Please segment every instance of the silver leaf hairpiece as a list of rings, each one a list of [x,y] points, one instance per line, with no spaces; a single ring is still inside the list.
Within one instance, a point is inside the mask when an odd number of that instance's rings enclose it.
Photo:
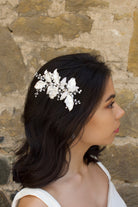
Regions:
[[[74,105],[81,104],[80,100],[78,100],[74,99],[74,95],[76,95],[76,93],[80,93],[79,94],[83,91],[78,89],[80,88],[77,85],[76,87],[76,82],[75,78],[71,78],[67,83],[67,80],[65,76],[62,80],[60,80],[61,78],[58,72],[57,73],[57,69],[55,69],[53,73],[49,72],[46,69],[43,75],[36,73],[35,77],[36,75],[37,79],[39,79],[36,83],[34,87],[36,90],[35,97],[37,97],[39,92],[46,91],[46,94],[48,94],[50,99],[54,99],[56,96],[58,101],[63,99],[66,106],[65,108],[68,108],[69,112],[70,111],[73,109]],[[47,88],[47,92],[46,90]]]

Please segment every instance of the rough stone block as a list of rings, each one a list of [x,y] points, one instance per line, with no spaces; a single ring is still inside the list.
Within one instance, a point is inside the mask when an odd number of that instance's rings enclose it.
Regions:
[[[6,110],[2,111],[2,112],[0,116],[0,130],[1,128],[6,129],[6,132],[8,132],[12,139],[12,136],[14,139],[14,136],[20,136],[18,135],[23,134],[23,127],[21,121],[21,112],[18,110],[17,110],[13,113],[12,114],[10,113]]]
[[[136,137],[134,138],[138,137],[138,129],[137,125],[138,121],[138,103],[132,103],[132,105],[130,105],[130,107],[125,110],[126,112],[124,116],[123,118],[122,116],[121,126],[121,130],[119,135],[122,136],[127,136]]]
[[[114,21],[119,21],[123,19],[125,19],[129,20],[131,18],[132,14],[131,13],[127,13],[119,14],[115,13],[117,14],[114,14]]]
[[[132,103],[135,97],[132,91],[127,89],[124,89],[120,90],[118,93],[117,91],[117,95],[116,100],[119,105],[125,110],[126,108],[130,107],[130,106]]]
[[[134,28],[132,38],[130,42],[129,52],[128,61],[128,71],[130,71],[134,73],[134,76],[138,76],[138,7],[134,12]]]
[[[45,14],[47,11],[52,2],[53,1],[45,0],[36,0],[38,1],[31,0],[27,1],[29,0],[21,0],[17,9],[18,13],[22,16],[29,16],[36,15]]]
[[[0,27],[0,46],[1,44],[0,51],[0,76],[1,80],[0,89],[0,93],[4,95],[11,92],[22,89],[25,87],[25,78],[27,74],[27,71],[25,70],[25,66],[22,59],[21,53],[18,47],[12,38],[8,29],[4,28],[5,27]]]
[[[78,53],[82,53],[82,52],[86,53],[90,53],[94,55],[98,55],[96,56],[100,55],[100,52],[96,50],[94,50],[78,47],[73,47],[75,48],[71,47],[69,48],[65,47],[54,49],[56,48],[49,48],[45,47],[45,48],[43,47],[40,53],[41,58],[46,61],[51,60],[51,59],[56,57],[59,56],[67,54]]]
[[[74,12],[78,11],[76,12],[83,10],[81,11],[88,10],[89,7],[97,7],[104,8],[109,6],[109,2],[97,0],[78,0],[76,1],[72,0],[68,0],[67,2],[66,0],[65,9],[68,11],[76,11]]]
[[[10,205],[5,195],[1,190],[0,192],[0,207],[10,207]]]
[[[53,38],[57,34],[63,35],[63,38],[68,39],[73,39],[77,37],[82,33],[91,31],[93,21],[89,18],[90,17],[74,14],[65,14],[54,18],[47,17],[43,16],[27,17],[20,17],[10,26],[13,33],[17,36],[21,36],[26,38],[30,40],[33,40],[38,41],[47,36]]]
[[[0,160],[0,185],[3,185],[7,183],[9,176],[10,172],[10,168],[6,159],[1,157]]]
[[[137,207],[138,205],[138,187],[131,185],[126,185],[126,184],[124,185],[120,184],[122,185],[116,186],[119,193],[124,200],[127,205],[127,207]]]
[[[138,137],[138,130],[137,126],[138,120],[138,103],[134,101],[135,96],[134,95],[132,91],[125,89],[124,89],[117,93],[117,97],[116,100],[119,105],[124,109],[125,113],[125,114],[121,119],[120,121],[121,123],[119,134],[119,136],[125,136]]]
[[[110,145],[112,146],[107,146],[105,150],[101,153],[101,159],[109,171],[111,175],[112,179],[116,179],[121,181],[121,180],[127,183],[136,182],[137,182],[137,177],[138,167],[136,163],[138,163],[137,148],[138,147],[130,144],[125,144],[127,145],[120,146]]]

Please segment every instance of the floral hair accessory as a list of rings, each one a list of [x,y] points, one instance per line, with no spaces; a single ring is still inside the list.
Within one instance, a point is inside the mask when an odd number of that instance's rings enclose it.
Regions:
[[[81,104],[80,100],[78,100],[74,99],[74,95],[76,95],[76,93],[80,93],[79,94],[83,91],[78,89],[80,88],[77,85],[76,87],[76,82],[75,78],[71,78],[67,83],[66,77],[65,77],[61,80],[60,81],[61,77],[59,76],[59,72],[58,74],[57,69],[55,69],[53,73],[49,72],[46,69],[43,75],[36,73],[37,80],[38,79],[39,79],[36,83],[34,87],[36,90],[35,97],[37,97],[38,93],[44,91],[46,91],[46,94],[48,94],[50,99],[54,99],[56,96],[58,101],[63,99],[66,106],[65,108],[68,108],[69,112],[70,111],[73,109],[74,105]],[[47,88],[47,92],[46,90]]]

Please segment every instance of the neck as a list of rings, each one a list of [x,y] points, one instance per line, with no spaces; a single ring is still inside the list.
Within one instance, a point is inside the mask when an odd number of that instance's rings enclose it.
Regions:
[[[76,144],[76,142],[71,145],[70,149],[70,153],[71,157],[70,159],[69,168],[67,174],[68,175],[82,175],[87,172],[88,168],[88,166],[84,163],[83,158],[86,151],[88,150],[89,146],[86,146],[83,142],[82,143],[80,139]],[[67,154],[67,160],[69,160],[69,154]]]

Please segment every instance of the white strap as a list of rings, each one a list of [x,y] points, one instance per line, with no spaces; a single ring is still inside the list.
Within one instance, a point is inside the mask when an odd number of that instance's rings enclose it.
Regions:
[[[103,168],[102,169],[108,177],[109,179],[110,180],[111,180],[111,176],[109,172],[103,164],[99,161],[96,163],[100,166],[99,167]]]
[[[127,207],[125,203],[117,191],[114,185],[111,180],[111,176],[109,172],[106,168],[101,162],[97,162],[97,163],[102,169],[108,177],[109,179],[109,185],[108,196],[108,200],[107,207]]]
[[[117,191],[113,183],[112,182],[111,180],[110,184],[110,188],[108,198],[108,206],[106,207],[127,207],[127,205],[126,204]]]
[[[17,207],[17,205],[20,199],[25,196],[30,195],[36,196],[37,197],[43,201],[48,207],[61,207],[59,203],[46,191],[39,188],[23,188],[22,190],[18,192],[14,198],[13,203],[12,201],[12,206],[10,207]]]

